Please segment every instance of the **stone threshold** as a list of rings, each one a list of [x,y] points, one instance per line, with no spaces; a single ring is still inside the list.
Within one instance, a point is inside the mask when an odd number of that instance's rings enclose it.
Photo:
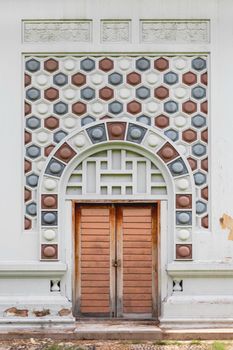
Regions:
[[[192,328],[187,329],[183,328],[177,329],[164,329],[158,326],[155,321],[105,321],[100,320],[96,321],[79,321],[69,328],[57,327],[51,324],[43,329],[44,326],[41,322],[41,327],[36,330],[28,327],[20,328],[16,325],[14,329],[10,324],[0,330],[0,341],[8,340],[17,340],[34,338],[35,339],[42,339],[49,338],[53,340],[65,341],[80,340],[135,340],[148,341],[171,340],[189,341],[194,340],[232,340],[233,334],[233,328]]]

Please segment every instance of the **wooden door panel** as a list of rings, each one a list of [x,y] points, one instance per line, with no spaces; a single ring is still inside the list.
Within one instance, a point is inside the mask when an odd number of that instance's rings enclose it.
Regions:
[[[78,219],[77,225],[78,227],[78,240],[79,260],[78,264],[79,276],[79,292],[77,297],[78,301],[78,314],[89,316],[110,316],[111,308],[111,297],[110,292],[111,288],[110,277],[111,270],[110,259],[111,231],[112,227],[111,222],[111,207],[79,206],[77,215]]]
[[[153,313],[153,308],[152,291],[154,282],[152,278],[153,260],[152,234],[153,227],[152,210],[152,206],[122,206],[121,211],[121,223],[120,223],[122,235],[122,259],[123,263],[122,272],[122,312],[124,316],[131,315],[146,315],[151,317]]]

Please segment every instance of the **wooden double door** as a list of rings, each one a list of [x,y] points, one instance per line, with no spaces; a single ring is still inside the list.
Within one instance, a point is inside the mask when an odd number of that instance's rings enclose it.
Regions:
[[[96,205],[77,205],[75,209],[75,298],[74,313],[76,317],[100,317],[157,318],[157,209],[156,205],[126,205],[122,204]]]

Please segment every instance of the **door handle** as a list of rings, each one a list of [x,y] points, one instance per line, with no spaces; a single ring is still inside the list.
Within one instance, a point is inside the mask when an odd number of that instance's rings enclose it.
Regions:
[[[112,266],[118,268],[116,267],[121,267],[121,260],[119,259],[116,259],[112,260]]]

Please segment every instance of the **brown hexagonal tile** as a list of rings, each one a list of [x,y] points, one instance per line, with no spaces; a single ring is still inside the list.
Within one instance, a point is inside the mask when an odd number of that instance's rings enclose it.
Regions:
[[[201,83],[205,85],[208,85],[208,76],[207,71],[205,74],[204,72],[201,76]]]
[[[132,72],[128,74],[127,77],[127,83],[134,86],[138,85],[141,81],[141,75],[136,72]]]
[[[76,154],[76,152],[66,143],[64,143],[56,152],[54,156],[59,159],[63,161],[64,162],[68,163]]]
[[[176,194],[176,208],[179,209],[191,209],[192,207],[192,195],[190,194]]]
[[[59,65],[58,61],[55,61],[57,60],[51,58],[51,59],[46,60],[44,63],[44,69],[47,71],[52,72],[56,71],[59,67]]]
[[[25,230],[27,230],[31,229],[32,225],[32,224],[31,220],[26,217],[25,216],[24,222],[24,226]]]
[[[57,196],[56,194],[52,194],[46,195],[48,194],[42,194],[41,199],[41,205],[42,209],[57,209]]]
[[[31,200],[32,196],[31,191],[25,187],[24,190],[24,201],[26,202],[30,200]]]
[[[201,111],[206,114],[208,113],[208,103],[206,100],[205,102],[201,103]]]
[[[201,194],[202,198],[205,198],[203,199],[208,200],[208,187],[206,187],[201,190]]]
[[[25,102],[24,107],[24,111],[26,116],[27,115],[31,113],[31,105],[29,103]]]
[[[55,88],[51,88],[53,87],[46,89],[44,92],[44,98],[50,101],[53,101],[59,98],[59,91]]]
[[[182,136],[183,140],[189,143],[191,143],[195,141],[196,139],[197,141],[197,132],[191,129],[188,129],[182,132]]]
[[[189,85],[189,86],[195,84],[197,82],[197,78],[196,74],[195,74],[192,72],[188,72],[184,74],[183,75],[182,80],[184,84]]]
[[[30,171],[31,171],[32,167],[32,166],[31,162],[25,159],[24,162],[24,172],[26,173]]]
[[[204,158],[206,159],[201,160],[201,168],[206,171],[208,171],[208,158]]]
[[[163,71],[169,68],[169,64],[168,60],[162,57],[159,58],[154,61],[154,68],[160,71]]]
[[[26,131],[24,133],[24,143],[27,144],[30,142],[31,142],[32,138],[32,136],[30,132]]]
[[[208,215],[206,216],[201,219],[201,223],[202,227],[206,228],[206,230],[209,226],[208,219]]]
[[[103,58],[105,59],[101,59],[99,62],[99,69],[104,71],[107,72],[113,69],[114,65],[113,61],[112,60],[108,58]]]
[[[24,86],[26,87],[30,85],[31,83],[31,76],[27,74],[24,74]]]
[[[84,74],[80,73],[77,73],[71,77],[73,78],[71,79],[72,83],[73,84],[77,86],[81,86],[85,84],[86,82],[86,76]]]
[[[50,129],[48,130],[53,130],[59,127],[59,119],[54,116],[50,116],[50,117],[45,118],[44,123],[45,128]]]
[[[108,121],[107,125],[109,140],[124,140],[125,137],[126,123],[122,122],[115,122],[109,123]]]
[[[49,155],[52,151],[54,149],[55,145],[51,144],[52,145],[48,145],[48,146],[44,148],[44,154],[45,156],[49,156]]]
[[[155,120],[155,126],[157,126],[157,127],[162,129],[167,127],[168,125],[169,127],[169,118],[167,116],[163,115],[160,115],[156,117]]]
[[[157,153],[162,160],[166,163],[179,156],[178,152],[175,149],[171,144],[167,142],[163,146]]]
[[[108,100],[112,99],[114,95],[113,89],[112,89],[108,87],[105,87],[99,90],[99,97],[102,99],[107,101]]]
[[[197,168],[197,160],[193,159],[192,157],[188,157],[187,159],[192,170],[198,169]]]
[[[166,87],[162,86],[159,87],[154,90],[154,96],[159,99],[162,100],[168,97],[169,97],[169,91]]]
[[[127,111],[132,114],[137,114],[141,112],[141,104],[139,102],[135,101],[131,101],[131,102],[127,104]]]
[[[194,102],[190,100],[188,101],[187,101],[182,104],[182,108],[183,112],[188,113],[186,114],[191,114],[197,111],[197,104]]]
[[[201,132],[201,137],[202,141],[206,142],[207,144],[208,142],[208,129],[206,129]]]
[[[78,102],[72,105],[72,111],[74,114],[81,115],[85,113],[86,113],[86,104],[85,104],[81,102]]]

